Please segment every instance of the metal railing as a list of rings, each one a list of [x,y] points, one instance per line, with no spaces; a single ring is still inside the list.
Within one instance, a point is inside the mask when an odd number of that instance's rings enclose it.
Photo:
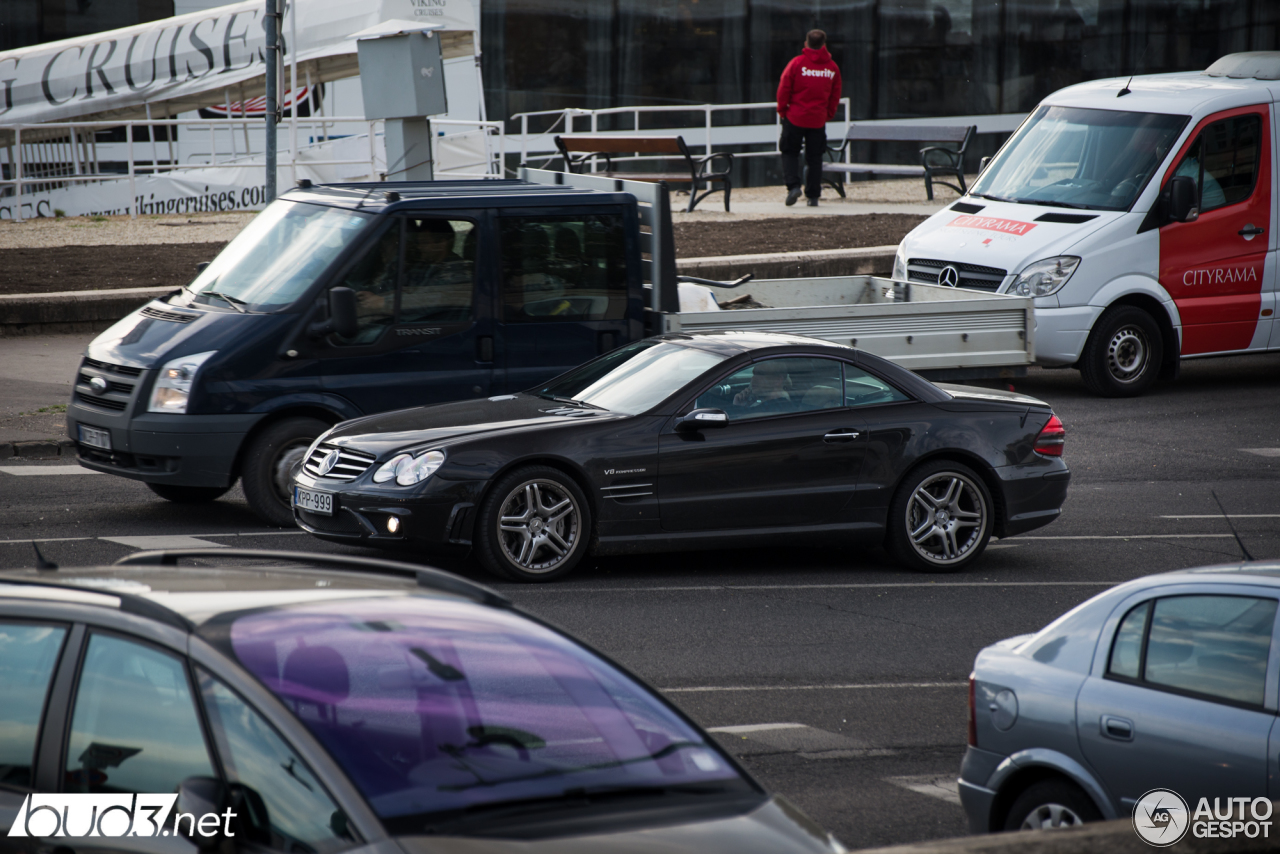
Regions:
[[[14,199],[14,221],[22,221],[23,196],[81,183],[128,180],[130,217],[138,216],[136,177],[193,170],[262,167],[261,152],[252,151],[248,132],[262,129],[262,118],[247,118],[165,119],[0,125],[0,134],[12,134],[12,142],[0,145],[11,174],[7,179],[0,175],[0,198]],[[377,137],[383,135],[384,121],[349,117],[322,116],[295,119],[292,127],[281,126],[277,133],[288,134],[290,141],[286,156],[292,182],[296,183],[298,167],[367,165],[370,176],[379,174]],[[461,133],[439,135],[438,142],[478,131],[484,133],[484,159],[462,165],[480,167],[477,171],[452,171],[449,176],[464,178],[501,178],[506,153],[502,122],[431,119],[433,127],[470,129]],[[161,161],[155,128],[190,128],[196,133],[208,131],[209,152],[188,153],[186,162],[179,162],[174,150],[174,129],[165,134],[169,159]],[[124,128],[125,171],[100,170],[97,131]],[[351,137],[367,137],[367,157],[335,159],[300,159],[300,153]],[[319,128],[319,141],[301,147],[297,145],[297,127]],[[151,159],[137,157],[137,146],[150,143]],[[148,141],[137,140],[135,130],[148,127]],[[230,154],[219,147],[219,140],[224,138],[230,143]],[[236,143],[237,131],[243,133],[244,151]],[[361,133],[340,133],[353,128]]]

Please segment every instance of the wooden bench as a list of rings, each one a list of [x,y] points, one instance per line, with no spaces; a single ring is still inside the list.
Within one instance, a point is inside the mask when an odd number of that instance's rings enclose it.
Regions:
[[[604,171],[591,173],[599,176],[635,181],[681,183],[691,184],[688,212],[694,210],[698,202],[715,192],[724,192],[724,210],[730,211],[732,153],[721,152],[699,157],[693,156],[681,136],[562,135],[554,138],[564,160],[566,172],[583,172],[588,161],[597,156],[604,159]],[[678,172],[619,171],[614,169],[611,157],[623,154],[655,154],[668,155],[670,160],[683,161],[685,168]],[[717,170],[713,167],[718,159],[724,164]],[[699,195],[704,184],[709,188]]]
[[[951,126],[872,124],[855,124],[848,129],[845,138],[839,146],[828,146],[827,155],[830,160],[823,164],[824,182],[832,186],[844,198],[844,174],[923,175],[929,201],[933,199],[933,186],[935,182],[953,188],[963,195],[967,190],[963,167],[964,152],[976,131],[976,126]],[[841,160],[850,144],[856,142],[918,142],[959,143],[958,148],[941,145],[933,145],[920,149],[921,165],[903,165],[856,163],[846,163]],[[938,180],[937,175],[954,176],[959,181],[959,186],[948,181]],[[836,177],[828,179],[824,176],[832,172]]]

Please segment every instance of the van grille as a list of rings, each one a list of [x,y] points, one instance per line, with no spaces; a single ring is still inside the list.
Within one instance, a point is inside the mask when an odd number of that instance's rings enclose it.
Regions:
[[[938,285],[941,271],[948,266],[954,267],[959,275],[956,287],[990,291],[996,291],[1006,276],[1006,270],[966,263],[932,259],[912,258],[908,260],[908,277],[909,281]]]
[[[74,398],[77,403],[100,410],[116,413],[124,412],[137,395],[139,382],[130,381],[141,376],[143,369],[106,363],[85,357],[77,374]],[[105,387],[100,393],[90,384],[96,379],[105,382]]]
[[[116,365],[105,363],[89,358],[84,358],[83,366],[94,368],[105,374],[112,373],[130,377],[136,377],[141,375],[142,369],[133,367]]]
[[[365,472],[373,463],[375,459],[373,455],[325,444],[316,448],[304,463],[304,469],[314,477],[343,481],[352,481]],[[327,474],[321,474],[321,464],[332,451],[338,451],[337,461]]]

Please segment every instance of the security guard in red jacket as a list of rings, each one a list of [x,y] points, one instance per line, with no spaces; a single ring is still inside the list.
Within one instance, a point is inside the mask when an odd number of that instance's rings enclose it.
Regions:
[[[786,205],[794,205],[801,193],[801,148],[803,144],[807,171],[803,189],[809,206],[817,206],[821,188],[822,161],[826,143],[825,123],[835,118],[842,89],[841,74],[826,47],[826,35],[822,30],[814,29],[807,34],[806,45],[801,55],[790,61],[782,75],[777,95],[777,109],[782,121],[780,145],[784,179],[788,190]]]

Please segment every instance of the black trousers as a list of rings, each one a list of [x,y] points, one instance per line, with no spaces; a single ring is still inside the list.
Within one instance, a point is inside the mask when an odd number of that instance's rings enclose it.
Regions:
[[[826,141],[826,125],[816,128],[801,128],[783,118],[779,148],[782,155],[783,177],[788,190],[803,186],[805,195],[810,198],[819,198],[821,191],[821,179]],[[801,150],[803,146],[807,174],[802,180],[801,167]]]

